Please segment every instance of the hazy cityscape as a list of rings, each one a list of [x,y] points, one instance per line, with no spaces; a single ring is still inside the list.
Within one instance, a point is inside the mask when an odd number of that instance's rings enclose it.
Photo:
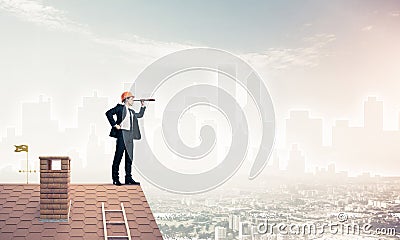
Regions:
[[[249,187],[239,181],[230,188],[226,186],[225,190],[215,191],[203,195],[191,196],[168,195],[160,193],[159,197],[150,199],[156,219],[165,239],[288,239],[398,239],[400,228],[399,221],[400,207],[399,188],[400,178],[394,178],[372,177],[365,175],[353,178],[332,175],[328,178],[322,180],[316,177],[311,178],[294,178],[287,176],[265,178],[262,182]],[[259,224],[268,221],[269,226],[290,225],[302,226],[307,224],[316,226],[316,230],[303,233],[293,230],[285,229],[281,231],[270,228],[267,233],[260,231]],[[321,233],[321,227],[325,224],[345,224],[345,230],[327,230]],[[342,223],[338,220],[338,214],[345,214],[347,220]],[[370,226],[368,232],[363,232],[362,227],[366,225]],[[359,228],[349,228],[346,226],[358,226]]]

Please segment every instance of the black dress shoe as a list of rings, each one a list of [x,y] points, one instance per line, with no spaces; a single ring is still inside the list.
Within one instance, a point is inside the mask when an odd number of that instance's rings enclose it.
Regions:
[[[132,185],[140,185],[140,183],[135,181],[131,178],[127,179],[125,179],[125,184]]]
[[[117,186],[121,186],[122,185],[120,181],[118,180],[113,180],[113,184]]]

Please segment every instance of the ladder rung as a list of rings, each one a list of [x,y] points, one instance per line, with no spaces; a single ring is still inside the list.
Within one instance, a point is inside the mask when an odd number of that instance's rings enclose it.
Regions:
[[[130,230],[129,228],[125,210],[123,203],[119,204],[121,205],[121,210],[105,210],[104,206],[104,202],[103,201],[101,205],[102,209],[103,221],[103,226],[104,236],[105,240],[107,240],[110,238],[128,238],[128,240],[129,240],[133,239],[131,237]],[[127,235],[128,236],[119,235],[121,236],[108,236],[107,231],[107,224],[124,224],[126,229]],[[122,216],[124,221],[106,221],[106,212],[122,212]]]
[[[125,224],[125,222],[123,221],[108,221],[105,223],[110,224]]]

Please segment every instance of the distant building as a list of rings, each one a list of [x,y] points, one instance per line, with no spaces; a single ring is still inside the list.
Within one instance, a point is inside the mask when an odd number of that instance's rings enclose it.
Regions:
[[[238,215],[233,215],[232,218],[232,227],[233,231],[234,231],[238,232],[240,227],[240,223],[241,217]]]
[[[305,158],[302,153],[298,148],[297,144],[293,144],[291,149],[289,158],[288,162],[288,166],[287,169],[289,174],[296,176],[300,175],[304,175],[305,171]]]
[[[218,226],[216,227],[215,228],[215,240],[226,240],[227,238],[226,239],[227,235],[227,232],[225,227]]]
[[[39,98],[39,102],[26,102],[22,104],[22,134],[25,136],[34,137],[38,136],[45,137],[49,137],[53,136],[58,133],[58,121],[54,120],[51,120],[51,101],[48,99],[45,101],[41,95]],[[46,126],[46,131],[43,131],[43,128],[39,128],[38,126]]]
[[[251,222],[246,221],[244,222],[240,222],[239,225],[239,239],[242,240],[251,239],[253,234],[252,231],[252,226],[253,226]]]
[[[383,101],[379,101],[374,97],[368,97],[368,99],[364,104],[364,125],[365,129],[375,131],[382,131],[383,129]]]
[[[310,118],[308,111],[290,111],[290,118],[286,120],[286,146],[290,146],[293,144],[298,144],[300,148],[307,152],[317,152],[322,145],[323,137],[323,128],[322,119]]]

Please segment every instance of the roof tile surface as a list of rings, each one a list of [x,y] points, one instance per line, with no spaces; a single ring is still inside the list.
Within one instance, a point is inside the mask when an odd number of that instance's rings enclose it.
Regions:
[[[29,239],[33,240],[40,239],[83,239],[87,240],[96,239],[104,239],[103,220],[101,206],[101,202],[104,202],[106,210],[121,210],[121,201],[124,206],[132,239],[154,240],[163,239],[144,194],[140,186],[129,185],[125,185],[117,187],[110,184],[105,185],[87,184],[71,184],[70,189],[70,194],[72,202],[69,222],[43,222],[39,220],[40,214],[40,186],[36,184],[4,184],[0,186],[0,240],[17,239]],[[113,225],[107,224],[108,235],[126,235],[126,233],[124,225]],[[122,221],[122,213],[118,212],[106,212],[107,220],[116,221]]]

